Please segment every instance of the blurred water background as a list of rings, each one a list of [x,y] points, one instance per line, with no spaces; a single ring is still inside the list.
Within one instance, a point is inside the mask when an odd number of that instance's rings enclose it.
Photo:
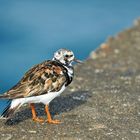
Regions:
[[[53,56],[53,52],[60,48],[65,48],[72,49],[75,53],[76,57],[80,59],[84,59],[88,56],[90,52],[98,47],[101,43],[105,41],[108,36],[114,35],[123,29],[130,27],[132,25],[132,21],[140,16],[140,0],[115,0],[117,1],[109,0],[104,1],[102,0],[9,0],[0,0],[0,93],[2,93],[17,83],[24,73],[33,65],[41,62],[47,59],[49,59]]]

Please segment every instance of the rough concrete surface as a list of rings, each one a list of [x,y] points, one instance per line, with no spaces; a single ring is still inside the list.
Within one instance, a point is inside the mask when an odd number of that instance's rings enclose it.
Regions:
[[[54,119],[59,119],[63,122],[59,125],[49,124],[45,123],[41,124],[33,122],[31,118],[31,112],[28,106],[22,107],[18,113],[16,113],[12,120],[7,121],[3,120],[0,120],[0,140],[46,140],[140,140],[140,22],[136,21],[134,26],[130,29],[125,30],[114,37],[110,37],[105,43],[101,44],[100,48],[90,54],[90,57],[81,65],[77,65],[75,68],[75,78],[73,82],[65,92],[59,97],[52,101],[50,105],[50,109]],[[37,107],[38,115],[45,118],[44,106],[39,104],[35,106]]]

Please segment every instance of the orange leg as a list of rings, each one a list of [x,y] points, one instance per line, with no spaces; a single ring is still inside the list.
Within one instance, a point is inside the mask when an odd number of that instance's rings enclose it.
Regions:
[[[35,107],[33,103],[30,104],[30,105],[32,113],[32,117],[33,121],[43,123],[44,121],[44,119],[40,118],[39,119],[36,115]]]
[[[45,108],[46,113],[48,118],[47,121],[49,123],[55,124],[59,124],[62,123],[58,120],[54,120],[51,118],[51,114],[50,114],[48,105],[46,105]]]

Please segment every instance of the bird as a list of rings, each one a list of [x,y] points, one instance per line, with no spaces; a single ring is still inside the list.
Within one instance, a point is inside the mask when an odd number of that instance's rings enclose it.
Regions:
[[[53,58],[49,60],[46,60],[41,63],[34,66],[26,72],[19,82],[9,90],[4,93],[0,95],[0,99],[8,99],[9,103],[3,111],[1,115],[1,118],[9,119],[12,118],[16,111],[24,104],[29,104],[31,108],[32,115],[32,119],[33,121],[41,123],[46,122],[53,124],[57,124],[61,123],[61,121],[52,119],[49,109],[49,103],[54,99],[60,95],[72,81],[74,76],[74,73],[73,62],[81,63],[83,62],[75,58],[73,51],[66,49],[59,49],[59,50],[55,52]],[[47,117],[46,121],[43,119],[38,117],[35,108],[35,103],[43,103],[45,106],[45,110]]]

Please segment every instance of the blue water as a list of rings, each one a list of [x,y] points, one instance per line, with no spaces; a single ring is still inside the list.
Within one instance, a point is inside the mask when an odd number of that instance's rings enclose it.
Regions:
[[[14,85],[31,66],[40,62],[46,59],[50,59],[55,51],[60,48],[65,48],[72,49],[75,53],[76,57],[80,59],[84,59],[88,56],[91,51],[96,49],[101,43],[105,41],[108,36],[114,35],[123,29],[130,27],[132,25],[132,21],[140,16],[140,0],[115,0],[117,1],[109,0],[104,1],[102,0],[48,0],[26,0],[22,1],[16,0],[0,0],[0,93],[2,93]]]

